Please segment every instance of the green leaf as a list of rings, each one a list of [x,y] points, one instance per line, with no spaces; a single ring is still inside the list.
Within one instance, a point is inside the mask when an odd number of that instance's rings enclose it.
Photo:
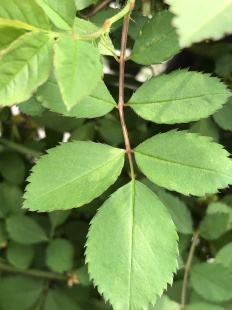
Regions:
[[[5,222],[1,221],[0,222],[0,247],[1,249],[1,245],[5,243],[6,242],[8,238],[8,234],[7,234]]]
[[[43,310],[65,310],[63,309],[72,310],[80,310],[79,306],[69,297],[64,294],[62,290],[56,290],[50,290],[46,297]]]
[[[76,15],[75,0],[68,0],[64,1],[58,0],[36,0],[36,1],[44,10],[46,14],[51,20],[58,28],[66,30],[70,30],[73,26],[75,15]]]
[[[54,40],[48,34],[37,32],[25,34],[12,44],[9,49],[5,50],[0,59],[0,105],[5,106],[9,106],[26,100],[30,98],[32,94],[38,86],[40,84],[44,83],[48,77],[51,66],[53,54],[52,48]]]
[[[48,150],[48,154],[41,157],[33,168],[32,173],[28,180],[30,183],[26,189],[24,207],[34,211],[39,210],[40,212],[57,210],[62,209],[68,209],[81,206],[89,202],[106,190],[109,186],[115,182],[121,171],[124,161],[124,150],[113,148],[106,145],[84,141],[75,141],[73,142],[63,143],[58,147]]]
[[[190,280],[192,284],[195,291],[206,300],[213,302],[221,302],[230,300],[232,297],[231,285],[232,281],[232,273],[228,272],[226,268],[220,264],[213,263],[209,263],[205,262],[206,263],[201,263],[193,266],[190,275],[191,275]]]
[[[26,101],[19,104],[18,105],[19,108],[21,112],[25,113],[25,114],[33,116],[37,115],[42,116],[44,109],[34,97],[31,97],[30,99]]]
[[[164,11],[156,13],[151,19],[147,20],[138,37],[135,42],[133,49],[132,54],[130,58],[137,63],[145,65],[156,64],[161,63],[179,52],[179,48],[177,36],[175,30],[171,24],[171,20],[173,16],[169,11],[164,10]]]
[[[217,1],[205,0],[203,3],[201,0],[197,0],[191,3],[187,1],[179,0],[165,0],[166,3],[170,5],[170,10],[176,15],[173,20],[173,25],[177,28],[177,32],[179,36],[179,40],[181,47],[186,47],[190,46],[193,42],[199,42],[205,39],[211,38],[217,40],[221,38],[226,34],[232,33],[232,22],[231,18],[232,12],[232,4],[230,0],[223,0],[218,3]]]
[[[69,139],[69,141],[76,140],[83,141],[90,140],[94,140],[95,132],[95,124],[94,122],[91,122],[87,123],[73,131]]]
[[[168,296],[164,295],[162,295],[162,297],[157,299],[157,301],[154,307],[151,306],[147,309],[150,310],[180,310],[180,304],[176,303],[176,302],[171,300]]]
[[[231,256],[232,250],[232,242],[230,242],[220,249],[220,251],[216,254],[215,261],[217,263],[221,264],[225,267],[228,268],[232,273],[232,254]]]
[[[229,218],[229,222],[227,226],[228,231],[232,226],[232,208],[231,208],[227,205],[225,203],[219,202],[214,202],[210,204],[207,209],[207,214],[219,214],[217,213],[227,214]]]
[[[172,283],[173,273],[177,267],[176,256],[178,251],[177,246],[177,236],[174,225],[165,207],[159,200],[156,195],[145,186],[137,181],[133,181],[122,187],[116,192],[106,201],[92,220],[87,242],[86,259],[88,266],[90,277],[94,279],[94,285],[98,286],[99,292],[112,304],[114,309],[121,310],[139,310],[148,308],[149,303],[155,303],[156,299],[156,294],[161,295],[168,283]]]
[[[77,10],[81,10],[91,5],[94,1],[92,0],[75,0]]]
[[[95,47],[88,42],[77,40],[72,37],[62,36],[57,41],[55,47],[55,56],[54,60],[55,68],[55,73],[62,95],[65,104],[68,110],[84,98],[92,93],[97,87],[100,82],[103,75],[102,66],[100,60],[100,55]]]
[[[2,213],[6,216],[10,214],[16,214],[21,213],[21,215],[24,211],[21,208],[23,200],[22,198],[23,194],[21,188],[14,185],[11,185],[6,182],[4,182],[0,184],[0,193],[1,209]]]
[[[114,146],[116,146],[122,143],[123,143],[123,134],[121,125],[119,121],[112,118],[108,118],[104,117],[106,118],[102,118],[97,121],[97,128],[100,134],[106,141]]]
[[[65,271],[71,270],[73,263],[74,249],[70,241],[69,240],[58,238],[60,239],[55,239],[50,242],[47,248],[46,255],[46,262],[47,266],[51,268],[53,271],[61,273]]]
[[[82,100],[68,111],[65,105],[56,80],[53,71],[50,76],[46,82],[39,88],[35,95],[37,100],[42,103],[44,107],[61,114],[65,116],[71,116],[79,118],[93,118],[102,116],[106,114],[112,110],[116,104],[113,98],[109,92],[104,82],[102,80],[96,90]]]
[[[10,0],[12,1],[5,0],[1,0],[0,7],[0,16],[4,19],[19,21],[36,27],[41,29],[48,30],[50,29],[48,20],[44,12],[35,1],[31,0]]]
[[[190,195],[205,196],[206,193],[216,193],[218,188],[223,188],[232,183],[232,162],[227,156],[230,154],[225,150],[219,144],[212,142],[212,138],[200,136],[184,131],[179,131],[174,130],[154,136],[141,144],[135,149],[135,158],[138,165],[144,174],[153,182],[162,187],[179,192],[185,195]]]
[[[215,67],[215,73],[225,78],[226,78],[230,79],[232,76],[232,55],[230,54],[224,54],[224,55],[220,57],[216,60]]]
[[[64,223],[70,215],[71,214],[71,210],[65,210],[67,211],[61,210],[63,211],[57,211],[49,212],[49,217],[52,224],[52,227],[56,228],[58,226]]]
[[[164,123],[171,124],[185,122],[195,121],[213,114],[216,110],[220,109],[230,96],[230,92],[222,82],[221,84],[219,78],[213,78],[208,74],[204,74],[190,71],[184,70],[177,70],[167,75],[161,75],[151,79],[144,83],[133,95],[129,101],[129,103],[136,113],[145,119],[158,123]]]
[[[218,127],[213,121],[211,118],[207,118],[203,119],[200,119],[200,120],[196,122],[190,127],[189,132],[194,133],[198,133],[203,136],[207,136],[211,137],[216,141],[220,140],[219,139],[219,132]]]
[[[0,282],[0,305],[2,310],[23,310],[28,309],[34,305],[35,305],[37,301],[42,293],[43,289],[43,280],[38,279],[34,279],[30,277],[16,276],[7,276],[9,277],[2,278]]]
[[[217,305],[205,302],[196,302],[198,303],[194,303],[186,306],[186,310],[225,310],[225,308]]]
[[[213,117],[215,121],[221,128],[225,130],[229,130],[232,131],[232,121],[231,123],[232,115],[232,98],[230,98],[226,105],[223,108],[213,115]]]
[[[0,29],[0,51],[4,50],[10,44],[21,36],[25,33],[25,31],[21,29],[17,29],[9,27],[1,26]]]
[[[21,244],[27,244],[27,245],[41,242],[48,241],[48,239],[43,229],[32,219],[26,216],[20,215],[11,215],[11,216],[7,218],[6,222],[7,226],[7,230],[11,238],[15,241]]]
[[[25,165],[23,159],[18,153],[8,151],[3,153],[0,156],[0,172],[5,179],[9,182],[16,185],[18,184],[22,184],[25,178]]]
[[[148,19],[144,16],[140,14],[142,13],[135,11],[133,11],[131,15],[131,20],[129,24],[128,34],[132,39],[136,40],[140,33],[140,32],[144,25],[147,20]]]
[[[7,248],[7,253],[6,253],[8,261],[17,268],[20,269],[26,269],[31,265],[34,255],[34,247],[30,245],[25,245],[19,244],[11,240]]]
[[[158,197],[168,210],[176,227],[178,231],[179,232],[183,234],[192,234],[193,232],[193,225],[190,212],[184,202],[177,197],[171,194],[164,189],[157,186],[153,184],[147,179],[143,180],[143,184],[147,185],[151,190],[153,190]]]
[[[218,238],[224,233],[228,230],[229,219],[229,215],[224,213],[217,213],[213,214],[207,214],[202,221],[199,227],[200,235],[207,239],[216,239]]]

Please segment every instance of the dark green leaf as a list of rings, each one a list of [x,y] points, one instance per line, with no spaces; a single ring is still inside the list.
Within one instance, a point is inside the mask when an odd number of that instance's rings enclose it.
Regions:
[[[22,35],[26,32],[25,31],[21,29],[18,29],[9,27],[1,26],[0,29],[0,51],[4,50],[10,44],[17,39]]]
[[[27,269],[30,265],[33,259],[34,255],[34,247],[30,245],[25,245],[19,244],[11,240],[7,247],[7,258],[12,265],[19,269]]]
[[[0,172],[5,179],[9,182],[16,185],[18,184],[22,184],[25,178],[25,165],[23,160],[21,156],[18,154],[14,152],[5,152],[0,155]]]

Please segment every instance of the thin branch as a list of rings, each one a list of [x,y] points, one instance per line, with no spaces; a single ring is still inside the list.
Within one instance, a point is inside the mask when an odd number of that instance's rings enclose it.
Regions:
[[[57,273],[44,271],[33,269],[24,270],[18,269],[8,264],[6,264],[2,262],[0,262],[0,270],[12,273],[21,274],[28,276],[30,276],[47,279],[52,279],[64,281],[68,282],[68,279],[69,277],[70,276]]]
[[[133,161],[132,157],[131,152],[130,142],[126,125],[125,120],[123,106],[124,108],[124,85],[125,63],[125,59],[126,49],[128,30],[131,11],[132,11],[134,7],[134,3],[130,2],[130,10],[128,14],[124,17],[123,29],[122,34],[121,50],[120,61],[119,84],[119,99],[118,106],[120,117],[122,127],[123,131],[126,148],[126,151],[128,155],[130,166],[132,179],[136,178],[135,177],[134,172]]]
[[[195,232],[193,236],[192,242],[190,250],[187,261],[185,268],[185,272],[184,277],[182,289],[181,302],[180,310],[185,310],[186,293],[188,277],[189,272],[191,265],[194,252],[197,242],[199,234],[198,232]]]
[[[91,18],[93,16],[98,12],[110,2],[112,0],[106,0],[104,1],[98,6],[94,9],[87,15],[83,18],[86,20],[87,20]]]
[[[9,148],[19,152],[20,153],[32,156],[33,157],[39,158],[42,154],[39,152],[35,150],[33,150],[22,145],[16,143],[12,141],[5,139],[1,137],[0,138],[0,144],[2,144]]]

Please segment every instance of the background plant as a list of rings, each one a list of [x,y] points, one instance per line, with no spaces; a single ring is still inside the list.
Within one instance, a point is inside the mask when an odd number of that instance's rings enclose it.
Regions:
[[[231,196],[229,188],[215,192],[231,183],[232,173],[229,153],[212,140],[219,141],[230,151],[231,112],[230,101],[223,107],[230,95],[230,91],[218,78],[209,76],[214,71],[229,87],[231,83],[231,51],[230,36],[219,42],[212,41],[191,45],[204,39],[220,39],[232,29],[229,18],[232,4],[224,0],[220,5],[193,3],[186,10],[184,1],[168,1],[170,9],[163,2],[129,1],[119,10],[107,6],[108,0],[93,8],[90,1],[43,1],[2,1],[0,8],[0,33],[1,51],[0,66],[1,142],[0,168],[2,180],[0,191],[1,198],[0,223],[1,258],[0,305],[2,309],[107,309],[111,307],[103,302],[90,281],[84,259],[84,247],[89,221],[93,218],[88,237],[86,255],[90,276],[100,292],[112,305],[114,309],[152,309],[155,302],[155,309],[223,309],[231,307]],[[166,64],[166,75],[153,76],[158,64],[179,52],[179,43],[181,48],[188,47]],[[33,165],[32,171],[21,208],[25,176]],[[196,24],[192,23],[189,14],[195,10],[200,13]],[[13,116],[9,107],[17,103],[21,113]],[[69,142],[52,148],[63,140],[64,133],[70,133]],[[144,78],[144,68],[149,79],[141,86],[139,75]],[[177,267],[176,257],[180,266],[171,288],[173,274]],[[39,158],[46,148],[47,152],[33,167],[35,158]],[[26,209],[43,212],[54,211],[47,213],[26,213]],[[161,295],[167,287],[167,291],[156,303],[156,294]],[[103,65],[108,71],[102,83]],[[178,255],[176,227],[179,235],[179,255]],[[177,29],[178,38],[171,24],[172,20]],[[162,187],[185,195],[173,194]],[[38,135],[43,127],[44,139]],[[126,56],[126,47],[133,52]],[[124,79],[125,59],[127,72]],[[145,178],[142,171],[154,184]],[[188,275],[191,263],[190,282]]]

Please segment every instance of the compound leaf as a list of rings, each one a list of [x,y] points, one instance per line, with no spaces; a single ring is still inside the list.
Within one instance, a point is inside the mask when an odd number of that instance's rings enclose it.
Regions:
[[[50,109],[51,111],[59,113],[65,116],[71,116],[79,118],[93,118],[102,116],[106,114],[112,110],[116,104],[113,98],[109,92],[104,82],[102,80],[98,87],[88,96],[84,98],[79,102],[75,105],[68,111],[64,103],[60,90],[53,72],[52,72],[50,76],[46,82],[39,88],[35,95],[37,100],[42,103],[43,107]]]
[[[232,162],[227,156],[230,154],[225,150],[219,144],[212,142],[212,138],[200,136],[184,131],[179,131],[173,130],[168,132],[154,136],[141,144],[135,149],[135,158],[138,165],[144,174],[153,182],[162,187],[179,192],[185,195],[193,194],[191,195],[203,196],[207,193],[216,193],[218,188],[223,188],[232,183]]]
[[[208,38],[212,38],[217,40],[223,37],[224,35],[232,32],[232,22],[231,18],[232,12],[232,5],[231,0],[223,0],[218,3],[217,1],[205,0],[203,3],[201,0],[197,0],[193,2],[189,1],[177,0],[165,0],[166,3],[170,5],[170,10],[176,15],[173,20],[173,25],[177,28],[177,32],[179,36],[179,40],[181,47],[186,47],[191,45],[192,43],[201,41]]]
[[[12,1],[5,0],[1,0],[0,7],[0,18],[4,20],[11,20],[13,21],[12,25],[13,27],[13,23],[21,22],[27,24],[28,24],[41,29],[48,30],[50,29],[49,24],[47,17],[44,13],[43,9],[33,0],[10,0]],[[21,27],[21,28],[26,29],[26,28]]]
[[[101,294],[113,305],[114,309],[121,310],[127,310],[131,309],[136,310],[147,309],[150,303],[155,303],[156,299],[156,294],[161,295],[168,283],[172,283],[173,273],[177,267],[176,256],[178,251],[177,246],[177,236],[175,227],[166,209],[155,194],[144,185],[137,181],[133,181],[122,187],[116,192],[106,201],[92,220],[87,242],[86,259],[90,275]]]
[[[19,269],[27,269],[30,265],[33,259],[34,255],[34,247],[30,245],[25,245],[17,243],[12,240],[11,240],[7,247],[7,258],[12,265]]]
[[[33,244],[41,242],[48,241],[46,234],[42,228],[32,219],[26,216],[20,215],[10,215],[12,216],[8,217],[6,221],[7,225],[7,230],[11,238],[15,241],[21,244]]]
[[[55,73],[61,92],[65,104],[68,110],[84,98],[92,93],[97,87],[100,82],[103,75],[102,66],[100,60],[100,55],[97,49],[89,43],[85,41],[76,40],[74,37],[62,36],[57,41],[55,47],[55,56],[54,60],[55,68]]]
[[[54,40],[48,34],[37,32],[32,33],[28,33],[22,36],[3,52],[0,59],[0,105],[5,106],[9,106],[26,100],[30,98],[34,90],[41,84],[45,82],[48,77],[51,66],[53,54],[53,50],[52,48]]]
[[[44,284],[43,281],[37,278],[35,279],[31,277],[15,276],[7,276],[9,277],[2,278],[0,282],[0,305],[2,310],[23,310],[31,308],[37,301],[42,293]]]
[[[133,95],[129,101],[130,106],[132,107],[137,114],[145,119],[158,123],[163,123],[170,124],[194,121],[207,117],[222,107],[231,94],[224,84],[217,78],[209,77],[211,75],[194,72],[189,72],[186,70],[177,70],[167,75],[161,75],[145,82]]]
[[[58,28],[66,30],[70,30],[73,26],[74,21],[76,13],[75,2],[74,0],[68,0],[64,1],[58,0],[36,0],[36,1],[44,10],[46,14],[51,20]]]
[[[205,299],[214,302],[221,302],[226,301],[232,299],[231,282],[232,284],[232,273],[226,268],[223,265],[215,263],[210,263],[204,262],[206,263],[201,263],[193,266],[190,275],[191,275],[190,280],[192,284],[195,291],[201,296]]]
[[[164,10],[164,11],[156,13],[151,19],[147,20],[145,24],[135,42],[133,49],[132,54],[130,58],[137,63],[145,65],[156,64],[160,63],[168,59],[175,54],[179,53],[179,46],[177,36],[175,30],[171,24],[171,20],[173,16],[169,11]]]
[[[33,168],[32,173],[28,180],[30,183],[26,188],[24,207],[34,211],[39,210],[40,212],[57,210],[62,209],[68,209],[81,206],[89,202],[102,193],[113,183],[115,182],[121,171],[124,161],[124,150],[115,148],[105,145],[88,141],[75,141],[73,142],[63,143],[58,147],[48,150],[48,154],[41,157]]]
[[[46,260],[47,266],[51,268],[53,271],[61,273],[69,270],[72,268],[74,252],[74,249],[70,241],[65,239],[57,238],[59,239],[52,240],[49,244],[47,248],[46,255]]]

